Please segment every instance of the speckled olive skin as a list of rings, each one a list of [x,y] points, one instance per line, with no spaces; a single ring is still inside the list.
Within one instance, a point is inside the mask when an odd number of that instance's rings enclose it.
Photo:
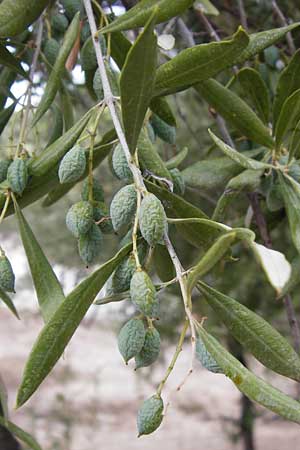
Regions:
[[[122,328],[118,336],[118,347],[120,352],[126,363],[140,352],[144,344],[145,338],[145,330],[143,322],[141,319],[133,318],[126,323]]]
[[[115,148],[113,152],[112,159],[112,163],[114,172],[119,179],[122,180],[132,181],[133,177],[132,176],[131,170],[129,168],[123,149],[119,143]]]
[[[27,184],[29,175],[28,176],[28,171],[26,161],[20,158],[17,158],[12,162],[8,168],[7,175],[7,179],[9,183],[11,190],[15,193],[21,195],[23,192]]]
[[[110,208],[110,214],[113,226],[116,232],[120,231],[123,227],[128,226],[132,222],[136,210],[137,200],[137,196],[135,188],[133,184],[125,186],[119,190],[112,200]]]
[[[8,169],[12,161],[10,160],[6,160],[0,160],[0,182],[2,182],[6,180],[7,176]]]
[[[73,205],[69,210],[66,217],[66,224],[68,228],[75,237],[78,238],[83,235],[87,233],[91,227],[93,223],[93,208],[91,204],[85,201],[81,201]]]
[[[133,303],[137,308],[141,312],[145,315],[149,317],[157,317],[158,313],[158,301],[155,288],[149,276],[145,271],[141,270],[137,270],[133,275],[130,284],[130,293],[131,299]]]
[[[155,133],[159,138],[168,143],[173,145],[176,141],[176,128],[171,126],[165,122],[158,116],[155,114],[151,117],[151,124]]]
[[[15,276],[11,265],[9,260],[8,259],[5,255],[1,255],[0,258],[0,286],[4,291],[11,292],[15,292]]]
[[[147,194],[142,201],[140,210],[139,215],[139,224],[141,233],[144,238],[150,246],[154,246],[158,243],[162,241],[164,233],[167,228],[167,220],[165,212],[162,204],[156,196],[152,194]]]
[[[139,436],[150,434],[154,432],[160,425],[162,421],[163,417],[163,410],[164,406],[162,398],[158,395],[154,395],[145,401],[138,412],[137,420],[137,424]]]
[[[58,170],[59,179],[61,184],[74,182],[78,181],[83,174],[86,168],[86,158],[84,149],[81,146],[77,145],[70,150],[66,153],[59,166],[59,172]]]
[[[154,328],[149,328],[146,332],[145,341],[142,349],[140,353],[135,357],[136,369],[149,366],[154,363],[157,359],[159,355],[160,349],[160,336],[158,331]]]
[[[93,263],[101,251],[103,240],[102,232],[97,225],[93,224],[87,233],[87,234],[80,236],[78,243],[78,248],[80,257],[87,266]]]
[[[94,178],[93,179],[93,200],[97,202],[104,202],[105,198],[104,197],[104,191],[102,186],[98,180]],[[88,202],[89,190],[88,178],[86,178],[83,183],[81,194],[82,201],[83,200]]]
[[[202,365],[204,367],[208,370],[214,373],[223,373],[222,369],[219,366],[207,350],[203,342],[199,337],[196,342],[196,356],[199,361]]]

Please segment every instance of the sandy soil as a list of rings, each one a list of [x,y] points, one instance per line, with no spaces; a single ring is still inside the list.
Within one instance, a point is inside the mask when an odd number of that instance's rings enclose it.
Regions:
[[[173,392],[171,404],[164,422],[159,431],[148,437],[136,438],[136,411],[141,401],[154,393],[154,387],[161,377],[167,361],[152,371],[145,369],[138,375],[134,373],[132,366],[126,367],[123,363],[117,349],[115,333],[105,329],[105,321],[101,319],[95,322],[87,320],[80,326],[64,355],[51,374],[30,401],[18,411],[11,414],[11,418],[19,425],[32,432],[40,442],[44,450],[89,450],[108,449],[179,450],[242,450],[241,444],[233,442],[232,438],[236,432],[234,421],[238,420],[240,395],[233,385],[224,376],[211,374],[198,365],[196,371],[180,393],[174,394],[174,390],[185,374],[189,361],[189,350],[185,348],[181,355],[178,366],[169,380],[165,394],[166,399]],[[27,311],[23,311],[23,321],[19,322],[7,311],[1,307],[0,312],[0,359],[1,373],[7,385],[9,393],[9,403],[12,410],[17,387],[20,380],[25,361],[37,334],[42,325],[40,318]],[[283,450],[288,448],[299,449],[300,430],[297,425],[278,420],[271,414],[258,410],[264,416],[257,421],[255,436],[258,450]],[[271,380],[279,387],[287,392],[294,392],[295,386],[281,377]],[[262,367],[256,366],[257,371],[262,371]]]

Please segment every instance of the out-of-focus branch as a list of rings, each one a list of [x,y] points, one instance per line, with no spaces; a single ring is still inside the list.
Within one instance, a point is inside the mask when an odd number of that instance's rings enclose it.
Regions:
[[[279,22],[281,25],[282,26],[287,26],[288,24],[284,15],[281,10],[277,4],[276,0],[272,1],[272,7],[274,12],[278,18]],[[286,34],[286,41],[287,41],[290,52],[292,54],[296,51],[296,47],[291,33],[290,32]]]
[[[237,0],[239,11],[240,18],[241,24],[246,31],[247,31],[248,27],[247,18],[246,14],[243,0]]]

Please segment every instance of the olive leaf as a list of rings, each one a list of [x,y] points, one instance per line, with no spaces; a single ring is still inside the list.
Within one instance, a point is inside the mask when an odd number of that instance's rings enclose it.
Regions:
[[[257,161],[244,155],[245,154],[239,152],[226,144],[220,139],[210,130],[208,131],[212,139],[219,149],[226,155],[242,167],[246,169],[259,170],[272,168],[271,164],[264,163],[260,161]]]
[[[260,316],[249,309],[245,306],[233,299],[212,288],[203,282],[198,282],[197,287],[218,316],[224,323],[234,338],[257,358],[265,366],[278,373],[298,381],[300,380],[300,359],[298,355],[285,338],[274,328]]]
[[[281,73],[277,85],[276,92],[273,104],[273,126],[275,130],[277,121],[279,117],[281,110],[286,99],[294,92],[300,88],[300,50],[298,50],[292,57],[289,63],[285,69]]]
[[[25,2],[22,0],[3,0],[0,5],[0,37],[5,38],[15,36],[21,33],[32,23],[38,18],[50,0],[26,0]]]
[[[289,162],[291,162],[291,161],[294,156],[297,160],[300,156],[300,120],[299,120],[293,131],[288,145],[289,155]]]
[[[287,260],[284,254],[275,250],[270,249],[258,243],[252,242],[251,247],[264,270],[270,283],[276,290],[278,295],[280,294],[283,288],[290,279],[292,269],[290,264]]]
[[[262,122],[250,107],[236,94],[215,80],[207,80],[195,86],[196,91],[208,102],[210,106],[214,108],[225,120],[243,135],[261,145],[272,148],[274,147],[274,142],[270,134],[270,130]]]
[[[9,121],[11,117],[14,112],[17,102],[13,102],[11,105],[4,109],[0,112],[0,134],[2,133],[5,127]]]
[[[189,273],[187,280],[188,289],[191,291],[196,284],[199,278],[203,277],[206,274],[218,263],[227,252],[230,247],[234,242],[237,238],[237,233],[233,230],[219,237],[216,241],[194,266]]]
[[[14,206],[20,234],[30,268],[33,281],[44,321],[48,322],[62,302],[65,298],[62,288],[51,266],[33,233],[30,227],[16,201],[14,199]]]
[[[156,77],[155,94],[157,96],[170,94],[182,90],[214,76],[223,70],[233,65],[237,55],[245,49],[249,42],[249,38],[246,32],[240,27],[236,33],[229,39],[218,42],[214,42],[207,44],[201,44],[182,51],[172,59],[158,68]]]
[[[96,296],[117,266],[129,252],[132,247],[131,243],[119,251],[115,256],[86,278],[70,293],[60,305],[52,317],[42,330],[39,335],[33,347],[26,364],[17,397],[17,407],[22,406],[31,396],[46,377],[59,359],[67,345]]]
[[[0,106],[1,110],[4,107],[8,97],[14,98],[14,97],[10,91],[10,89],[13,83],[14,83],[17,76],[17,73],[6,67],[5,67],[1,70],[0,77]]]
[[[175,16],[179,15],[192,5],[194,0],[172,0],[172,3],[168,0],[143,0],[124,14],[117,18],[110,24],[99,30],[103,33],[107,33],[131,29],[132,28],[136,28],[144,26],[155,9],[158,11],[155,19],[155,23],[159,23],[164,22]]]
[[[5,422],[8,420],[8,395],[6,387],[1,375],[0,376],[0,417],[4,417],[3,418]]]
[[[4,45],[0,44],[0,64],[4,66],[9,68],[10,70],[14,71],[23,77],[27,79],[28,79],[28,75],[23,68],[20,61],[14,55],[10,53]],[[0,7],[1,9],[1,4]],[[1,30],[0,33],[1,35]]]
[[[268,124],[270,113],[270,98],[268,89],[262,77],[259,72],[249,67],[245,67],[238,72],[237,78],[242,87],[244,95],[251,101],[255,108],[260,119],[266,124]]]
[[[49,138],[46,148],[52,144],[63,135],[64,125],[64,119],[63,114],[60,108],[54,104],[53,104],[51,108],[51,109],[53,113],[53,124]]]
[[[278,149],[279,148],[288,132],[293,131],[300,119],[300,88],[294,92],[285,100],[279,115],[275,130],[276,145]]]
[[[293,178],[279,172],[279,179],[280,187],[284,202],[288,218],[291,235],[293,241],[295,246],[300,254],[300,186]]]
[[[143,128],[139,137],[137,149],[139,162],[141,167],[143,171],[147,171],[157,176],[167,180],[171,180],[171,176],[164,162],[160,156],[156,148],[152,143],[149,138],[147,131]]]
[[[272,29],[252,34],[249,36],[250,38],[248,45],[244,51],[236,57],[235,64],[241,64],[250,59],[254,56],[262,51],[266,48],[274,44],[283,38],[287,33],[292,31],[300,25],[300,23],[298,22],[287,26],[279,28]]]
[[[300,403],[289,397],[285,394],[260,378],[253,374],[222,346],[212,335],[205,331],[203,327],[199,327],[198,332],[207,350],[223,371],[235,384],[240,391],[251,400],[263,406],[284,418],[300,424]]]
[[[124,129],[127,142],[131,153],[135,152],[140,132],[142,128],[145,116],[152,97],[155,80],[155,74],[157,62],[157,39],[154,33],[154,25],[157,14],[157,10],[155,9],[144,29],[128,52],[121,74],[120,81],[121,105]]]
[[[0,425],[4,427],[11,433],[25,444],[29,448],[33,450],[42,450],[42,449],[38,443],[33,436],[32,436],[27,432],[22,429],[15,424],[9,421],[7,421],[2,417],[0,415]]]
[[[9,296],[5,291],[0,288],[0,298],[6,305],[15,316],[16,316],[19,320],[20,318],[16,309],[13,303],[13,302]]]
[[[176,168],[185,160],[188,155],[189,150],[188,149],[187,147],[184,147],[180,152],[173,157],[167,161],[166,160],[165,164],[168,170],[170,170]]]
[[[78,12],[74,17],[66,33],[62,44],[60,48],[59,52],[45,88],[43,95],[35,113],[33,121],[32,126],[36,125],[37,123],[49,108],[51,105],[61,85],[61,78],[62,74],[65,69],[65,64],[70,53],[78,36],[80,23],[80,13]]]
[[[228,207],[232,202],[238,196],[243,192],[253,192],[258,189],[261,183],[261,178],[264,172],[264,169],[258,170],[247,169],[238,175],[232,178],[227,184],[223,193],[219,199],[216,206],[211,219],[220,221],[224,218],[225,212]]]
[[[209,15],[217,16],[220,14],[218,9],[214,6],[210,0],[199,0],[195,3],[194,7],[197,11],[197,9],[201,10],[204,14]]]
[[[151,100],[150,104],[150,108],[152,112],[159,116],[161,120],[162,120],[172,127],[176,127],[176,118],[172,111],[166,98],[162,97],[156,97]]]

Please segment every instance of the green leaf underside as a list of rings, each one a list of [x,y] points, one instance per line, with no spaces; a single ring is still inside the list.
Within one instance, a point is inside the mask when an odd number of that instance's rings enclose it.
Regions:
[[[135,152],[138,139],[144,120],[149,105],[151,100],[154,86],[157,60],[157,39],[153,32],[156,15],[156,9],[153,15],[151,16],[144,29],[135,42],[128,53],[126,59],[121,75],[120,81],[121,103],[123,122],[127,141],[131,154]]]
[[[241,27],[231,38],[227,40],[205,44],[201,44],[185,50],[168,62],[160,66],[157,71],[155,90],[155,95],[167,95],[186,88],[195,84],[213,77],[223,70],[233,65],[237,54],[241,53],[247,46],[249,41],[249,37]]]
[[[65,299],[65,297],[61,286],[51,266],[23,214],[17,203],[14,203],[16,216],[18,223],[19,231],[30,268],[31,273],[42,315],[45,322],[49,321],[57,309]]]
[[[260,316],[233,299],[212,288],[203,282],[199,282],[197,285],[198,290],[203,294],[208,303],[214,310],[217,315],[225,324],[232,336],[238,341],[260,361],[263,365],[280,374],[298,381],[300,380],[300,358],[285,338],[274,328]]]
[[[279,179],[281,191],[284,200],[285,208],[287,213],[291,235],[293,241],[295,246],[300,254],[300,185],[292,178],[283,174],[279,173]]]
[[[276,143],[277,149],[282,143],[287,133],[293,131],[300,119],[300,89],[298,89],[286,99],[283,105],[277,122],[275,131]]]
[[[79,325],[96,296],[117,266],[132,248],[131,243],[118,252],[117,254],[84,280],[69,294],[56,311],[50,320],[44,327],[40,333],[33,347],[26,364],[17,397],[17,407],[19,407],[27,401],[46,377],[59,359],[68,343]]]
[[[110,24],[100,30],[101,32],[105,33],[125,30],[144,26],[153,13],[154,9],[158,10],[155,23],[160,23],[165,21],[182,13],[193,4],[194,0],[172,0],[172,2],[169,0],[142,0],[125,14],[117,18]]]
[[[236,387],[250,399],[256,402],[277,414],[293,422],[300,423],[300,403],[291,398],[252,373],[224,348],[213,336],[208,333],[200,326],[198,332],[207,350],[221,368],[227,377],[228,377],[235,383]]]
[[[245,96],[247,96],[250,100],[254,106],[259,116],[263,123],[268,124],[269,117],[270,113],[270,98],[269,94],[268,89],[262,77],[259,72],[251,68],[247,67],[239,71],[237,75],[237,78],[241,85]]]
[[[220,114],[226,121],[243,135],[261,145],[272,148],[275,146],[269,130],[249,106],[240,97],[217,81],[215,80],[208,80],[195,86],[196,90],[212,108]]]

